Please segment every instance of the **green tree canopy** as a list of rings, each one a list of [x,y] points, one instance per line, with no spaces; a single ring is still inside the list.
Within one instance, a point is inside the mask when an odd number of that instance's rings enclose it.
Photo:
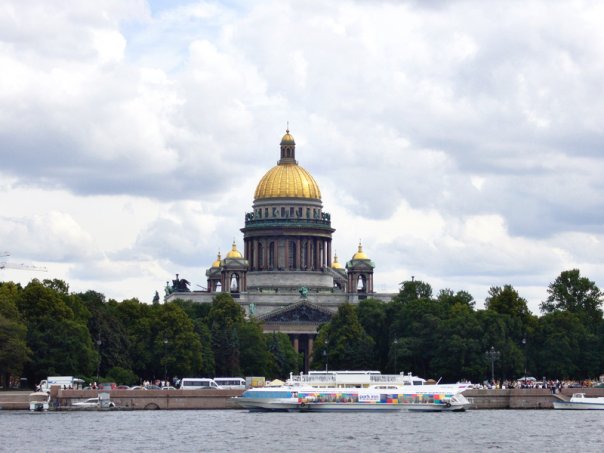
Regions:
[[[548,298],[539,306],[544,313],[551,313],[555,311],[566,311],[578,314],[587,318],[593,321],[598,321],[602,319],[602,293],[593,281],[581,276],[579,269],[565,270],[548,286]]]
[[[201,342],[194,330],[193,322],[179,305],[172,303],[153,306],[154,316],[154,325],[152,331],[154,336],[152,344],[153,350],[153,362],[156,366],[153,373],[153,377],[162,378],[176,375],[182,377],[200,374],[202,363],[202,351]]]
[[[324,344],[330,369],[371,369],[375,367],[375,358],[373,354],[375,342],[365,331],[359,321],[354,307],[347,302],[339,306],[336,313],[329,322],[322,327],[315,343],[316,347],[313,356],[313,367],[321,369],[324,365],[322,351]]]
[[[222,376],[231,376],[239,374],[240,370],[240,342],[238,330],[244,321],[244,312],[241,306],[235,302],[231,295],[227,293],[222,293],[214,298],[213,302],[208,314],[208,322],[210,326],[212,341],[212,348],[214,353],[216,374]]]
[[[98,355],[94,348],[86,323],[75,316],[74,312],[65,301],[67,296],[61,288],[57,289],[51,285],[44,285],[34,278],[24,289],[17,300],[17,306],[28,326],[27,343],[32,352],[32,360],[26,366],[25,372],[31,383],[51,375],[91,375],[96,366]]]
[[[280,332],[274,332],[267,335],[267,348],[272,357],[271,364],[271,369],[267,376],[272,379],[276,378],[285,379],[289,376],[289,373],[299,373],[302,363],[302,358],[300,354],[296,352],[291,344],[289,337],[285,334]]]

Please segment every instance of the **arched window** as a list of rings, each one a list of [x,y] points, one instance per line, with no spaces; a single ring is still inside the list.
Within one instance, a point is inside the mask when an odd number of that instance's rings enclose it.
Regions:
[[[366,278],[364,274],[360,275],[359,275],[357,283],[357,291],[360,292],[366,292]]]
[[[236,293],[239,292],[239,275],[234,273],[234,274],[231,275],[230,286],[230,290],[232,293]]]

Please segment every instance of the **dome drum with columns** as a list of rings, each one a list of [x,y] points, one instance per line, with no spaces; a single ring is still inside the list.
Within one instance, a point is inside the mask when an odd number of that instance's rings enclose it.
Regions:
[[[280,160],[261,179],[256,188],[251,212],[245,214],[245,225],[240,230],[243,234],[243,253],[238,250],[235,240],[225,259],[219,254],[206,273],[207,290],[168,294],[166,300],[181,298],[209,304],[218,292],[229,291],[249,314],[262,322],[267,332],[281,331],[289,334],[296,349],[305,354],[306,370],[309,363],[312,346],[319,325],[344,302],[355,303],[369,296],[388,301],[394,294],[375,294],[373,288],[373,273],[375,265],[364,252],[360,243],[357,251],[343,268],[335,255],[332,262],[332,234],[336,231],[331,226],[331,215],[324,212],[318,184],[309,172],[297,164],[295,139],[287,130],[280,143]]]

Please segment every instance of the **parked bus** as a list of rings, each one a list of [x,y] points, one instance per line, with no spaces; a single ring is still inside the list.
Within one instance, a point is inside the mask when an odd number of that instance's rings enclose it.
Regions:
[[[239,389],[244,390],[246,387],[246,383],[245,379],[238,377],[221,377],[219,378],[215,378],[214,380],[218,385],[224,389]]]
[[[222,387],[217,384],[214,379],[206,378],[182,378],[179,384],[179,389],[184,390],[210,389],[221,389]]]

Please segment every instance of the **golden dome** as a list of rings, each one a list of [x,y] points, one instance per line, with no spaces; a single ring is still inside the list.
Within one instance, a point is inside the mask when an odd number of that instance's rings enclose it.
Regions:
[[[334,255],[334,260],[331,266],[332,269],[342,269],[342,265],[338,262],[337,255]]]
[[[269,198],[296,198],[321,199],[321,194],[318,185],[310,173],[300,166],[294,163],[282,163],[269,170],[260,181],[256,189],[254,197],[255,200]]]
[[[235,241],[233,241],[231,252],[230,250],[225,258],[234,258],[239,259],[243,258],[243,255],[237,250]]]
[[[280,145],[295,145],[295,141],[293,136],[289,133],[289,129],[287,129],[286,132],[286,134],[282,137]]]
[[[220,251],[217,256],[217,259],[213,262],[212,267],[213,268],[219,268],[221,265],[221,256]]]
[[[363,252],[362,247],[362,245],[359,241],[358,251],[353,255],[352,260],[367,260],[370,258]]]

